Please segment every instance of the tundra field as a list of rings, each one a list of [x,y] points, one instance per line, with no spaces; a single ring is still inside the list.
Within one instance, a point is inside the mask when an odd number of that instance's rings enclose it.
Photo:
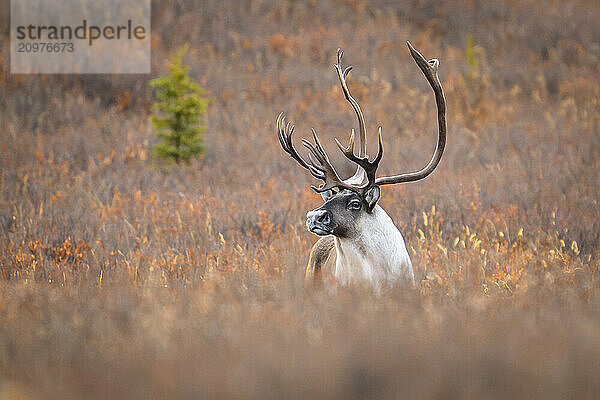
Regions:
[[[12,75],[9,71],[9,5],[2,0],[0,22],[0,399],[516,399],[600,399],[600,3],[596,1],[359,1],[154,1],[152,13],[152,75]],[[429,160],[436,138],[435,104],[432,91],[404,45],[408,39],[427,57],[440,59],[439,75],[447,98],[448,144],[440,165],[430,177],[418,183],[383,187],[381,203],[403,234],[415,269],[416,287],[397,287],[378,293],[361,286],[339,287],[327,277],[320,286],[305,282],[304,269],[315,237],[304,228],[305,213],[323,204],[319,195],[309,191],[310,176],[282,151],[274,129],[278,112],[285,111],[296,124],[296,143],[315,127],[334,162],[349,175],[354,171],[335,147],[333,137],[346,140],[357,119],[343,96],[333,68],[337,47],[345,49],[345,63],[355,65],[348,81],[366,116],[372,155],[377,123],[383,126],[385,153],[380,170],[387,175],[419,169]],[[151,155],[156,138],[149,121],[154,96],[147,81],[167,72],[167,59],[188,41],[191,50],[184,59],[192,75],[214,100],[208,110],[204,157],[188,165],[168,166]]]

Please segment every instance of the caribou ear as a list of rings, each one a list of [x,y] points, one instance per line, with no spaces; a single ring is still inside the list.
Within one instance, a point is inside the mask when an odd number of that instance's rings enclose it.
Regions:
[[[377,203],[380,197],[380,187],[378,186],[373,186],[373,187],[367,190],[364,195],[364,200],[367,206],[369,212],[371,212]]]
[[[323,201],[328,201],[332,196],[333,198],[334,193],[333,189],[330,189],[320,193],[322,197]]]

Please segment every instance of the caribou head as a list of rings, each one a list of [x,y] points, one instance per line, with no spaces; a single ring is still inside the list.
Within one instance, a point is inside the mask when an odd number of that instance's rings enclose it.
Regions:
[[[311,186],[313,190],[321,194],[325,202],[322,206],[308,213],[306,223],[309,230],[322,237],[313,248],[307,270],[308,274],[317,273],[328,264],[335,268],[334,275],[342,281],[368,280],[379,286],[385,280],[414,280],[412,266],[402,236],[384,210],[377,205],[381,192],[379,188],[383,185],[413,182],[423,179],[433,172],[438,165],[445,147],[446,139],[445,98],[437,73],[439,63],[437,59],[427,60],[407,41],[411,55],[425,76],[434,91],[438,115],[438,138],[436,148],[430,162],[419,171],[389,176],[377,177],[377,170],[383,155],[381,126],[378,130],[378,152],[371,160],[367,154],[366,129],[364,117],[358,102],[351,96],[346,79],[353,66],[343,68],[342,63],[343,51],[338,49],[335,68],[345,97],[351,105],[358,119],[359,131],[359,153],[355,153],[355,130],[351,132],[348,145],[344,146],[336,139],[337,145],[345,157],[357,166],[355,174],[346,179],[342,179],[330,161],[313,128],[313,142],[302,138],[302,143],[308,150],[308,158],[301,157],[291,141],[294,127],[285,117],[283,113],[279,114],[277,121],[277,132],[282,148],[314,177],[323,182],[318,186]]]

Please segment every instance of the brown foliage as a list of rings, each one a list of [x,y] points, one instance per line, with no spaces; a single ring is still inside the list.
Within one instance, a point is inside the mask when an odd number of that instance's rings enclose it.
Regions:
[[[152,3],[153,76],[29,76],[8,74],[8,36],[1,37],[0,82],[0,399],[9,398],[533,398],[598,398],[600,362],[600,179],[600,47],[599,4],[591,1],[465,1],[463,7],[436,1],[218,1]],[[448,148],[436,173],[421,183],[383,189],[381,203],[404,234],[419,280],[415,288],[396,287],[378,295],[363,287],[338,287],[328,279],[320,288],[304,283],[304,267],[314,238],[303,228],[304,213],[320,205],[320,197],[308,190],[309,177],[281,151],[273,128],[277,114],[285,110],[296,122],[298,139],[314,125],[341,171],[351,172],[333,147],[333,137],[345,138],[355,121],[331,67],[338,46],[355,67],[348,82],[363,107],[371,136],[381,123],[386,149],[381,169],[388,174],[419,168],[427,161],[434,143],[435,111],[432,93],[402,43],[409,38],[427,57],[437,57],[448,103]],[[164,60],[185,41],[190,42],[190,73],[216,98],[207,115],[206,156],[189,167],[168,170],[152,159],[148,80],[164,73]],[[475,37],[470,64],[465,56],[467,35]],[[8,6],[2,8],[0,20],[6,27]]]

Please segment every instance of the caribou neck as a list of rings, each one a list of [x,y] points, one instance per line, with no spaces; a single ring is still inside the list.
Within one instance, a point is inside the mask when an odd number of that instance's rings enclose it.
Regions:
[[[336,278],[343,284],[367,280],[373,283],[375,287],[380,287],[386,282],[392,283],[399,280],[414,282],[414,276],[411,262],[404,243],[403,237],[383,208],[377,205],[373,210],[373,212],[362,217],[357,226],[357,234],[346,237],[335,237],[335,244],[337,254],[335,272]]]

